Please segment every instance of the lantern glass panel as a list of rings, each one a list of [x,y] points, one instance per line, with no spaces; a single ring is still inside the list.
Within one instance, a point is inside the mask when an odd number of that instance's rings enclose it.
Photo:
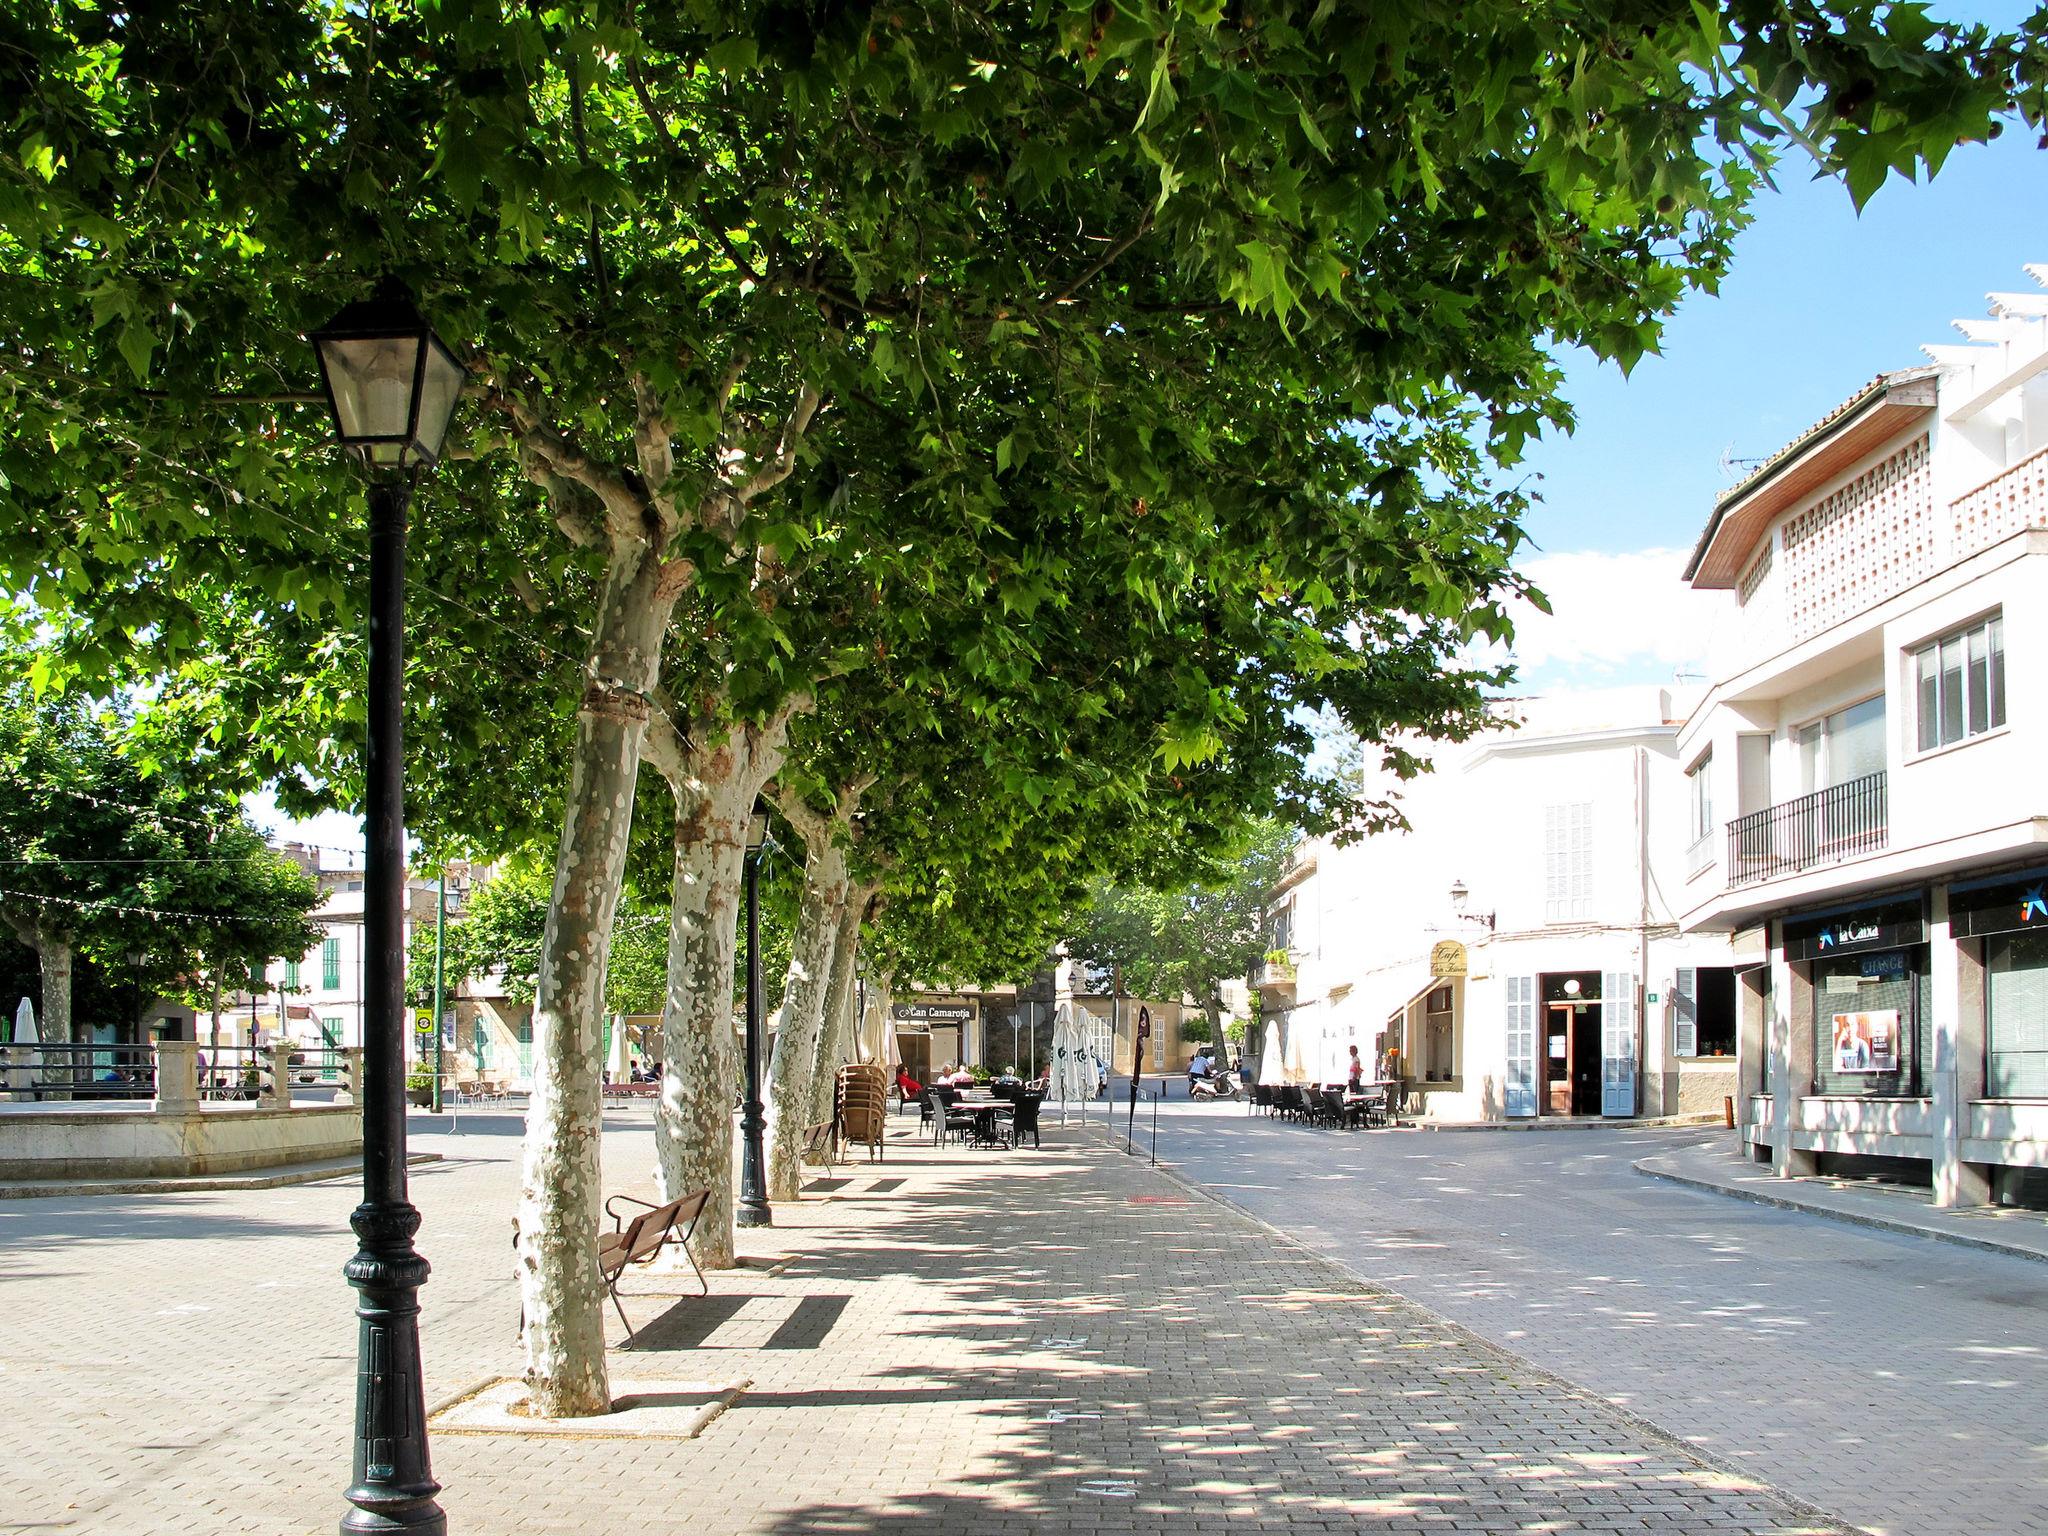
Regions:
[[[416,334],[367,337],[325,337],[319,342],[336,412],[339,431],[345,445],[367,449],[374,462],[397,463],[411,434],[414,378],[423,338]]]
[[[414,430],[419,456],[430,463],[438,460],[464,379],[464,371],[453,355],[431,334],[426,349],[417,423]]]

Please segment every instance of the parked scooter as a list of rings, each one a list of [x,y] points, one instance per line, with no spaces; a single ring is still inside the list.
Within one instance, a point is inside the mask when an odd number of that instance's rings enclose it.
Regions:
[[[1190,1099],[1236,1100],[1242,1095],[1242,1086],[1236,1069],[1226,1069],[1204,1077],[1190,1079],[1189,1090]]]

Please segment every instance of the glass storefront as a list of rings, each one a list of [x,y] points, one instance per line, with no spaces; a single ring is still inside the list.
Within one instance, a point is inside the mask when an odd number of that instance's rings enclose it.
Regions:
[[[2001,933],[1987,940],[1986,1012],[1987,1090],[1991,1097],[2048,1097],[2048,930]]]
[[[1883,950],[1814,961],[1815,1092],[1833,1095],[1912,1096],[1924,1093],[1923,1066],[1931,1054],[1931,1011],[1926,948]]]
[[[1925,1095],[1926,1067],[1931,1058],[1932,1006],[1923,904],[1918,891],[1847,908],[1837,908],[1787,919],[1783,928],[1787,959],[1811,963],[1814,1093],[1882,1097]]]
[[[1951,919],[1956,936],[1984,940],[1986,1092],[1998,1098],[2048,1098],[2048,868],[2033,868],[1958,884],[1950,889]]]

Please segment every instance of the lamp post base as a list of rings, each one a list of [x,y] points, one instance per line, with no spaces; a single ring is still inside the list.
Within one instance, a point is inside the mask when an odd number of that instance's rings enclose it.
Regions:
[[[735,1214],[735,1225],[742,1228],[753,1228],[770,1227],[774,1225],[771,1211],[765,1201],[757,1205],[742,1202],[737,1208]]]
[[[352,1483],[344,1496],[352,1506],[339,1525],[344,1536],[400,1532],[421,1536],[445,1536],[447,1520],[435,1497],[441,1489],[430,1472],[418,1326],[418,1292],[430,1269],[412,1245],[421,1215],[407,1202],[359,1205],[350,1218],[362,1246],[343,1271],[358,1293],[359,1340],[357,1425]]]

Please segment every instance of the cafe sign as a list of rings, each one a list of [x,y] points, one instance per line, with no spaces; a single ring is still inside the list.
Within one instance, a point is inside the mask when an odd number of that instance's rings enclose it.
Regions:
[[[1468,967],[1466,946],[1457,940],[1443,940],[1433,946],[1430,957],[1430,975],[1436,978],[1461,978],[1467,975]]]
[[[931,1026],[969,1023],[976,1017],[976,1006],[970,1002],[894,1002],[891,1015],[898,1023]]]

